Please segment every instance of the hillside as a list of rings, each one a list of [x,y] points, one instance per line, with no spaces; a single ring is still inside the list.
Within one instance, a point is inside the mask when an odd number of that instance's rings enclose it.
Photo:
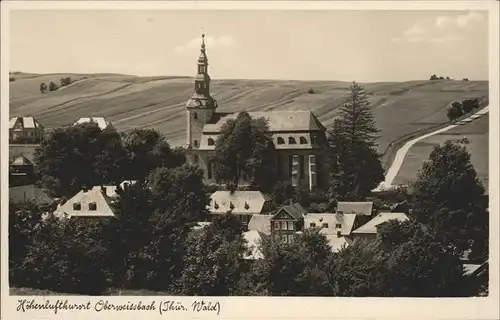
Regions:
[[[10,116],[34,116],[47,128],[70,124],[80,117],[97,116],[105,116],[119,130],[128,130],[132,128],[155,128],[165,134],[171,144],[177,145],[184,143],[185,131],[185,103],[193,91],[193,79],[184,77],[141,77],[107,74],[86,75],[68,74],[54,74],[44,75],[22,74],[16,76],[16,81],[10,83]],[[417,132],[447,121],[446,108],[449,103],[468,97],[477,97],[487,101],[488,93],[488,82],[441,80],[443,81],[414,81],[395,83],[365,83],[365,90],[370,93],[370,100],[380,133],[379,144],[381,152],[385,152],[390,143],[400,137],[413,132]],[[332,123],[347,95],[350,83],[330,81],[285,81],[263,80],[212,80],[212,95],[218,100],[220,112],[244,111],[293,110],[312,110],[327,127]],[[68,76],[77,81],[71,85],[57,91],[42,94],[38,91],[40,83],[53,81],[59,84],[59,78]],[[308,94],[309,88],[314,88],[315,94]]]

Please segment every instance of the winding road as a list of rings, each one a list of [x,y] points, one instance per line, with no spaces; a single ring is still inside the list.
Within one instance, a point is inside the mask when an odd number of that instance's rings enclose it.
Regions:
[[[389,169],[386,171],[385,180],[380,183],[378,187],[372,190],[372,192],[378,192],[392,188],[392,183],[398,173],[409,150],[414,144],[431,136],[445,132],[451,129],[459,126],[464,125],[472,121],[481,117],[489,112],[489,106],[486,106],[477,112],[468,117],[458,121],[457,123],[437,130],[423,135],[413,139],[407,142],[398,150],[392,163]]]

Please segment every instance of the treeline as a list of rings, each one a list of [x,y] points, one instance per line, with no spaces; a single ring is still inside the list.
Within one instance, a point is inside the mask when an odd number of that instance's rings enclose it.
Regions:
[[[442,76],[438,76],[435,74],[433,74],[430,78],[429,80],[433,81],[438,80],[454,80],[452,79],[448,76],[444,77]],[[462,81],[469,81],[469,79],[467,78],[463,78]]]
[[[72,82],[71,77],[61,77],[60,80],[60,85],[58,85],[54,82],[52,80],[47,87],[47,84],[45,83],[41,83],[40,86],[40,91],[42,94],[47,92],[47,90],[50,91],[55,91],[62,87],[64,87],[70,85]]]
[[[478,281],[465,275],[460,259],[462,251],[472,243],[472,256],[483,262],[488,255],[488,219],[483,198],[484,190],[478,181],[466,150],[449,142],[435,149],[419,174],[415,210],[407,222],[392,221],[382,226],[377,240],[356,240],[348,247],[333,254],[324,235],[313,229],[307,231],[288,244],[265,237],[260,245],[263,260],[244,260],[249,249],[242,235],[243,228],[237,218],[229,213],[216,218],[211,225],[195,231],[191,226],[207,217],[208,197],[202,181],[202,172],[195,166],[184,164],[178,167],[154,169],[145,180],[118,190],[120,200],[114,204],[116,217],[106,220],[41,218],[41,211],[51,211],[32,204],[10,205],[9,228],[10,285],[82,294],[100,295],[110,291],[144,289],[178,295],[363,296],[451,297],[478,295],[485,280]]]
[[[472,98],[474,99],[465,99],[461,102],[456,102],[458,101],[453,102],[451,106],[448,108],[447,113],[448,118],[451,122],[465,115],[467,115],[480,108],[481,104],[480,100],[476,98]]]

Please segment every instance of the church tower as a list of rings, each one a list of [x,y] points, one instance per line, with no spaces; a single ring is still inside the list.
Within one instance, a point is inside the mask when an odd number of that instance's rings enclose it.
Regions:
[[[187,133],[186,140],[187,148],[195,150],[199,148],[201,141],[201,137],[204,124],[208,122],[212,117],[217,107],[217,103],[210,95],[210,77],[208,73],[208,60],[205,47],[205,34],[202,34],[202,39],[201,50],[197,65],[197,74],[194,83],[194,93],[187,102],[186,107],[187,111],[186,115],[187,119]]]

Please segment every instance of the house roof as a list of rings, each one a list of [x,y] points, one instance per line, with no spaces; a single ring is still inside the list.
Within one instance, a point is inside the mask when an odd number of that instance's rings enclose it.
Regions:
[[[97,186],[87,191],[82,190],[69,200],[58,208],[56,209],[55,214],[60,216],[65,214],[71,217],[110,217],[115,215],[111,206],[109,197],[106,196],[106,192],[101,191],[101,186]],[[89,210],[89,203],[96,203],[96,211]],[[78,203],[82,206],[80,210],[74,210],[73,204]]]
[[[18,166],[33,166],[32,160],[31,162],[27,157],[26,157],[22,155],[14,159],[11,163],[11,165]]]
[[[20,127],[22,129],[37,129],[35,128],[43,129],[43,126],[33,117],[14,117],[10,119],[9,125],[9,129],[13,129],[17,126],[16,125]]]
[[[249,250],[243,257],[244,259],[251,260],[263,259],[264,257],[260,249],[260,242],[262,238],[261,234],[258,231],[254,230],[250,230],[248,231],[243,233],[243,236],[246,241],[246,246]]]
[[[20,203],[26,200],[33,200],[39,203],[49,203],[53,201],[42,189],[37,187],[34,185],[26,185],[22,186],[13,187],[9,188],[9,199],[15,203]]]
[[[381,212],[376,216],[365,224],[352,232],[354,234],[377,234],[377,226],[383,223],[387,222],[391,220],[397,220],[402,222],[408,220],[408,216],[404,213],[396,212]]]
[[[287,212],[290,216],[296,220],[298,220],[303,219],[305,214],[307,214],[307,211],[298,203],[290,203],[290,204],[282,206],[283,207],[279,208],[273,216],[272,219],[277,216],[277,215],[283,211]]]
[[[337,212],[343,212],[344,214],[349,213],[354,213],[360,215],[371,215],[372,213],[373,206],[373,202],[338,202],[337,207]]]
[[[248,229],[250,230],[254,230],[264,234],[269,235],[271,231],[270,220],[272,217],[271,215],[255,214],[253,214],[248,224]]]
[[[271,199],[259,191],[236,191],[232,193],[229,191],[215,191],[210,197],[211,201],[208,207],[209,211],[213,214],[224,214],[230,211],[234,214],[257,214],[262,213],[265,203]],[[232,205],[234,209],[230,209]]]
[[[329,245],[330,245],[332,252],[337,252],[351,244],[351,241],[345,237],[338,237],[335,235],[325,235]]]
[[[99,127],[102,130],[106,129],[110,124],[104,117],[83,117],[85,118],[81,118],[74,123],[74,125],[77,125],[85,123],[96,123]]]
[[[311,223],[314,223],[316,227],[322,227],[320,232],[326,235],[336,235],[336,225],[338,220],[341,225],[341,235],[350,235],[356,218],[356,214],[346,214],[324,213],[307,213],[304,217],[304,228],[310,228]],[[327,223],[329,227],[323,227],[322,228],[323,223]]]
[[[308,111],[273,111],[249,112],[250,117],[254,119],[259,118],[264,118],[267,120],[270,132],[286,132],[309,131],[322,131],[327,130],[311,111],[307,110]],[[218,118],[219,120],[214,123],[208,123],[204,125],[203,130],[204,133],[219,133],[221,130],[223,125],[230,119],[236,119],[239,113],[230,113]]]

